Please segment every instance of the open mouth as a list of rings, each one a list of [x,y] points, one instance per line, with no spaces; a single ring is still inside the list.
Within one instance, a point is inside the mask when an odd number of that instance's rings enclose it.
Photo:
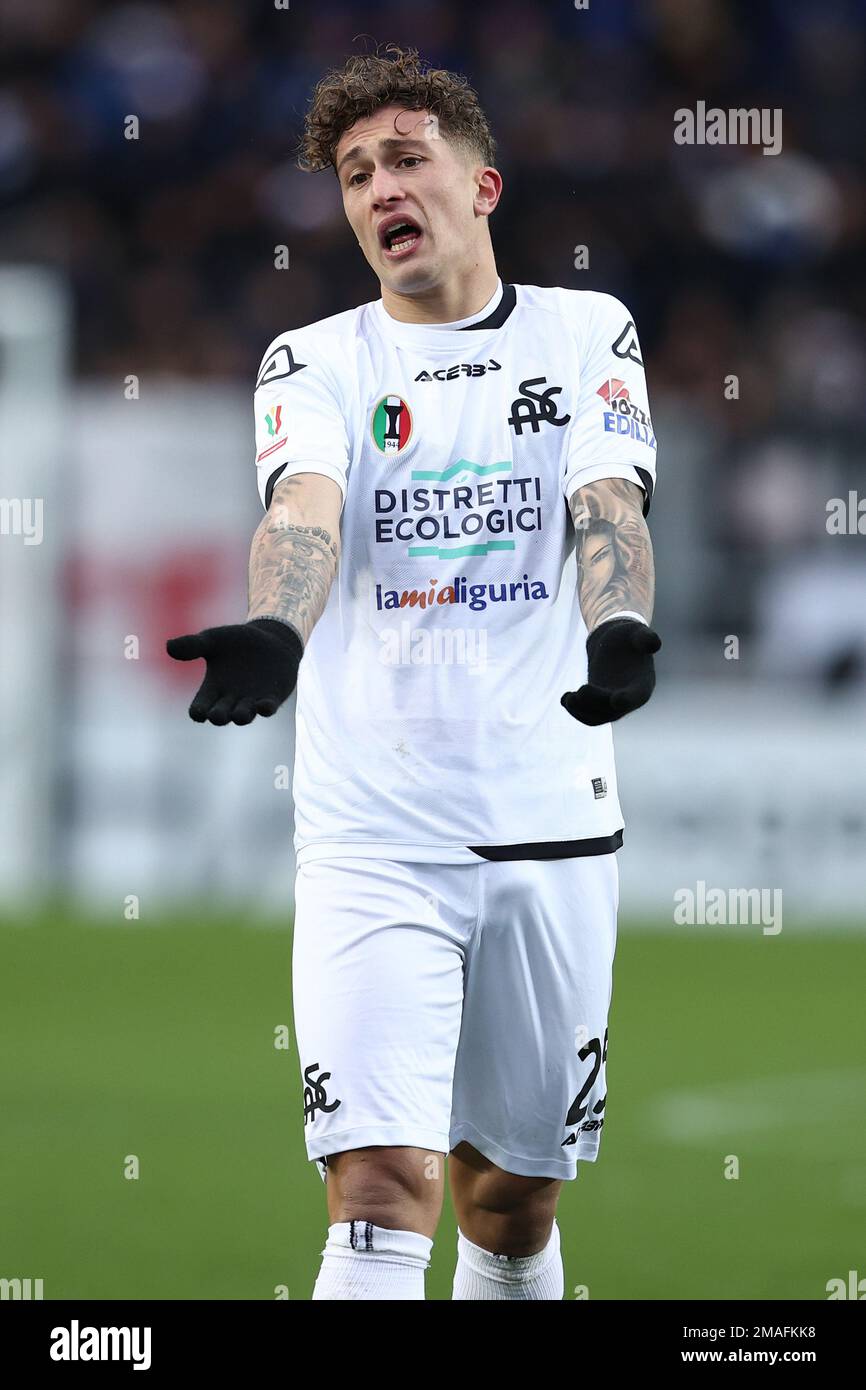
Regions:
[[[402,219],[386,228],[380,236],[380,241],[387,258],[392,260],[399,259],[411,253],[419,244],[423,234],[419,228],[409,219]]]

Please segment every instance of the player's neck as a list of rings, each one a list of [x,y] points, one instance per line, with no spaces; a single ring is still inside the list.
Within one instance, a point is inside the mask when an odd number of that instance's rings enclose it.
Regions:
[[[402,322],[422,324],[450,323],[462,320],[480,312],[493,296],[497,288],[498,276],[495,264],[492,260],[488,265],[474,267],[469,275],[412,295],[397,293],[382,285],[382,300],[385,311],[392,317]]]

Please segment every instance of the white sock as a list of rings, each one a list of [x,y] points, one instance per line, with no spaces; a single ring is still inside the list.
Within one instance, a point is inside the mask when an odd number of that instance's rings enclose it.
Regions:
[[[430,1260],[433,1240],[417,1232],[387,1229],[362,1220],[356,1220],[330,1225],[321,1269],[312,1294],[313,1301],[332,1300],[354,1301],[359,1300],[425,1300],[424,1275]]]
[[[564,1272],[560,1249],[560,1233],[555,1219],[549,1241],[541,1251],[527,1257],[515,1257],[488,1252],[469,1241],[458,1228],[458,1260],[454,1279],[452,1301],[511,1300],[562,1300],[564,1292]]]

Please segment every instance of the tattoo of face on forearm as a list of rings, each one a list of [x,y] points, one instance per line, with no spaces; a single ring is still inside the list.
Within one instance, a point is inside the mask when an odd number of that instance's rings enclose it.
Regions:
[[[571,497],[570,508],[575,527],[578,568],[578,590],[581,609],[588,630],[592,631],[602,620],[620,610],[639,612],[647,621],[651,620],[654,595],[654,569],[651,540],[642,511],[642,492],[635,484],[623,479],[605,479],[578,489]]]

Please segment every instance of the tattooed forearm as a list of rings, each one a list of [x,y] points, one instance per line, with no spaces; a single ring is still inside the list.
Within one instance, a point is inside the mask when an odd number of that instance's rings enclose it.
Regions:
[[[577,489],[570,499],[570,508],[575,527],[578,568],[578,587],[580,606],[587,628],[591,632],[606,618],[621,610],[637,612],[649,622],[652,616],[654,593],[654,566],[651,540],[642,512],[643,492],[636,484],[624,479],[612,478],[598,481]]]
[[[297,475],[282,486],[279,501],[276,493],[270,509],[258,527],[251,546],[249,574],[249,619],[270,616],[286,621],[297,630],[305,644],[324,609],[339,561],[339,503],[334,520],[332,507],[303,506],[310,499],[297,495],[297,482],[306,475]],[[307,524],[315,513],[334,527],[332,531],[323,525]],[[288,484],[296,484],[294,498]]]

